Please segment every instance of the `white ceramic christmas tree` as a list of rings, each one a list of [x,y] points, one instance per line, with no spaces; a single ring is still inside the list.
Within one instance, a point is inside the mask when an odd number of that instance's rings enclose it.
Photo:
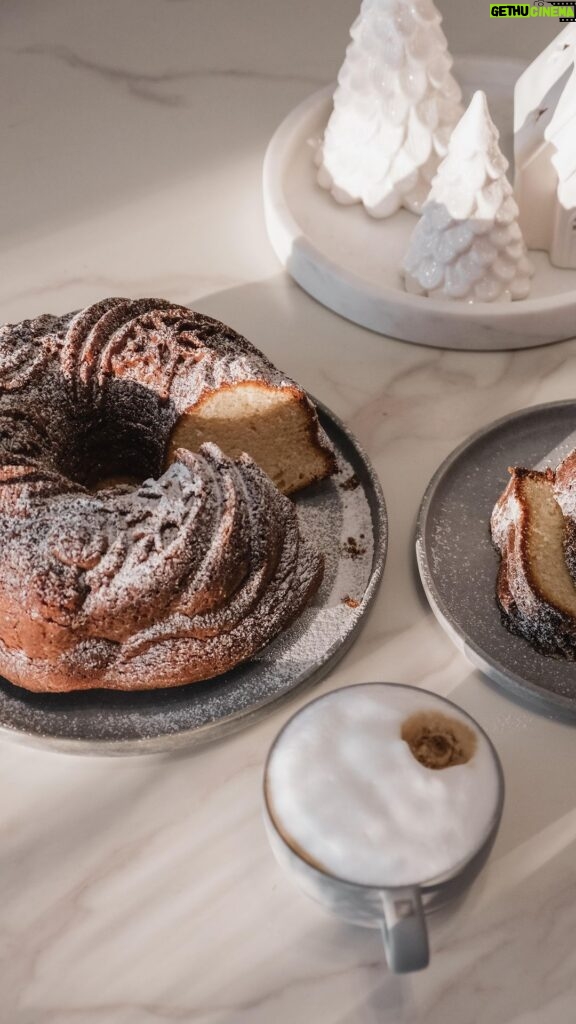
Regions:
[[[419,294],[473,302],[488,302],[526,298],[534,268],[526,253],[526,248],[518,222],[518,210],[511,185],[506,176],[508,164],[498,145],[499,134],[490,117],[485,94],[478,90],[452,135],[447,155],[440,166],[421,217],[411,237],[404,265],[406,290]]]
[[[419,213],[429,192],[431,181],[446,150],[449,137],[462,112],[460,89],[450,71],[452,60],[447,50],[446,38],[440,26],[441,17],[432,0],[363,0],[359,15],[351,29],[351,37],[334,96],[334,108],[317,155],[319,185],[330,190],[337,201],[344,203],[362,202],[369,213],[376,217],[388,217],[402,206]]]

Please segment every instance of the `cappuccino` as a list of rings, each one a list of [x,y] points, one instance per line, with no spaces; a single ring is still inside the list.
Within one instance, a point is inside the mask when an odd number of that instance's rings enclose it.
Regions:
[[[483,846],[501,811],[501,780],[497,758],[486,736],[467,715],[445,700],[411,687],[374,683],[347,687],[311,702],[291,719],[279,735],[270,753],[265,778],[266,804],[274,826],[294,853],[317,869],[345,882],[385,888],[425,884],[456,872]]]

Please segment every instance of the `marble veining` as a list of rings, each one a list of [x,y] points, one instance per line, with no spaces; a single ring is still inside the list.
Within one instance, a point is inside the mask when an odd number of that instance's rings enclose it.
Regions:
[[[415,517],[429,477],[455,445],[491,420],[527,405],[575,396],[576,340],[518,352],[450,352],[403,344],[355,327],[309,299],[282,271],[268,243],[262,210],[261,163],[270,136],[289,110],[337,72],[356,7],[351,0],[290,0],[124,0],[58,0],[3,3],[0,19],[4,66],[0,192],[4,200],[0,236],[0,294],[2,321],[81,307],[107,294],[156,295],[186,303],[232,324],[345,420],[370,455],[382,481],[389,515],[389,550],[383,584],[361,636],[328,678],[245,731],[201,750],[129,759],[77,758],[0,742],[0,1024],[295,1024],[564,1024],[572,1019],[576,988],[576,797],[569,781],[574,763],[574,729],[513,704],[470,666],[437,625],[417,583],[413,546]],[[381,679],[421,685],[457,702],[483,725],[499,751],[506,775],[507,797],[500,833],[486,868],[464,901],[430,919],[432,961],[429,970],[408,979],[387,973],[378,935],[334,920],[294,889],[274,862],[263,830],[260,794],[262,765],[270,744],[289,714],[311,696],[351,683]],[[506,35],[470,2],[455,8],[439,0],[452,52],[535,54],[556,26],[553,18]]]
[[[322,79],[309,76],[305,77],[288,73],[237,68],[224,68],[196,67],[186,71],[170,71],[159,73],[144,71],[137,72],[91,60],[63,45],[42,46],[38,45],[30,45],[18,48],[15,52],[30,56],[42,56],[55,59],[68,68],[87,72],[114,85],[126,86],[129,94],[136,98],[174,107],[186,106],[187,102],[184,95],[175,92],[163,93],[157,90],[179,83],[187,83],[214,77],[286,82],[306,82],[311,86],[324,84]]]

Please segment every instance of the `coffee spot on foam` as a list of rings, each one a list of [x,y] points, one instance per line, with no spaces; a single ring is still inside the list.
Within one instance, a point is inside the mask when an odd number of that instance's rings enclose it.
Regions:
[[[426,768],[437,770],[462,764],[468,763],[474,755],[478,741],[473,730],[462,722],[436,711],[416,712],[403,722],[401,732],[402,739],[407,743],[414,758]]]

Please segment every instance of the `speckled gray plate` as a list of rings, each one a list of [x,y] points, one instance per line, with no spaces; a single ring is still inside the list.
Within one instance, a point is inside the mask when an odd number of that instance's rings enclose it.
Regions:
[[[343,656],[358,632],[382,577],[387,547],[387,521],[385,503],[379,481],[364,452],[342,423],[318,402],[319,417],[336,450],[339,472],[333,479],[311,487],[296,499],[302,529],[325,555],[325,576],[315,599],[295,623],[251,661],[210,682],[148,692],[132,693],[99,690],[66,694],[34,695],[0,678],[0,734],[29,743],[77,753],[126,754],[157,752],[205,742],[247,725],[300,686],[318,681]]]
[[[495,585],[499,558],[491,543],[489,525],[492,508],[509,479],[507,466],[518,465],[534,468],[548,461],[546,457],[554,452],[549,464],[558,462],[557,447],[576,427],[576,401],[543,405],[520,411],[494,423],[473,436],[453,452],[439,468],[425,492],[418,520],[416,547],[418,564],[423,586],[435,616],[457,646],[472,663],[519,701],[549,714],[576,722],[576,663],[547,657],[538,653],[525,641],[509,633],[502,623],[495,598]]]

